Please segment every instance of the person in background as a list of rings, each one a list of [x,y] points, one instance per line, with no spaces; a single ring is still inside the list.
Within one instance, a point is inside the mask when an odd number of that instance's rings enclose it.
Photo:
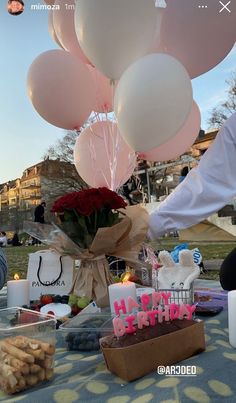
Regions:
[[[7,239],[6,232],[2,231],[0,234],[0,246],[5,247],[7,246]]]
[[[214,141],[206,152],[202,157],[197,167],[191,169],[187,176],[165,200],[161,204],[157,209],[150,214],[148,238],[154,239],[169,232],[184,229],[194,225],[205,219],[226,205],[236,194],[236,112],[225,122]],[[236,247],[225,260],[222,265],[220,272],[220,281],[223,288],[228,289],[236,289]]]
[[[0,247],[0,289],[2,289],[6,281],[8,267],[6,258],[4,254],[2,249]]]
[[[34,244],[34,240],[32,236],[29,236],[28,240],[26,240],[26,246],[32,246]]]
[[[19,238],[17,233],[14,233],[13,237],[11,241],[11,245],[14,246],[22,246],[22,244],[19,240]]]
[[[145,160],[140,159],[138,162],[138,165],[137,170],[139,171],[144,170],[145,172],[138,175],[141,185],[145,190],[147,186],[147,169],[150,168],[150,167],[147,161]]]
[[[185,179],[188,174],[189,170],[188,166],[184,166],[181,171],[179,179],[179,183],[180,183]]]
[[[34,213],[34,222],[36,222],[44,224],[45,222],[44,216],[46,204],[44,201],[36,207]]]
[[[133,191],[137,189],[137,186],[135,181],[135,177],[133,176],[131,176],[127,182],[122,186],[121,191],[121,195],[123,195],[128,202],[130,206],[131,205],[133,204],[133,201],[131,197],[130,196]]]
[[[44,216],[46,204],[45,201],[43,201],[35,208],[34,215],[34,222],[40,223],[43,224],[45,223],[45,219]],[[42,243],[37,238],[33,238],[33,242],[32,245],[36,245],[38,246]]]

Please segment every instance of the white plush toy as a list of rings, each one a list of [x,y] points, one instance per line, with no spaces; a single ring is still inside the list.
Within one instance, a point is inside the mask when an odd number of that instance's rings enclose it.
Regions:
[[[175,263],[172,258],[168,251],[160,251],[159,256],[160,262],[162,266],[158,272],[158,289],[190,289],[192,283],[195,279],[199,277],[200,273],[200,269],[198,265],[194,263],[193,255],[190,250],[182,250],[179,254],[179,263]]]

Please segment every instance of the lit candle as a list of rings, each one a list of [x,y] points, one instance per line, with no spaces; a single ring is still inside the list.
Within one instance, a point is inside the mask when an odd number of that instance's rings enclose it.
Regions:
[[[29,288],[30,284],[29,280],[23,279],[19,279],[19,277],[16,273],[14,276],[14,280],[10,281],[7,282],[7,306],[10,307],[20,307],[24,305],[29,305],[30,301],[29,292]]]
[[[128,307],[128,297],[132,297],[135,301],[137,301],[136,292],[136,287],[134,283],[133,282],[125,281],[127,282],[117,283],[113,284],[108,287],[111,313],[113,314],[115,313],[114,302],[118,301],[120,305],[120,301],[122,298],[125,302],[126,307]]]

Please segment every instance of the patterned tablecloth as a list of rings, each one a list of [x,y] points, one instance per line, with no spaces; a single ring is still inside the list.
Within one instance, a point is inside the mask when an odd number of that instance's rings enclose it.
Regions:
[[[66,403],[78,402],[125,403],[131,402],[135,403],[158,402],[168,403],[185,402],[198,402],[203,403],[214,402],[236,402],[236,351],[228,344],[227,311],[225,310],[216,316],[205,320],[205,330],[207,347],[205,352],[182,362],[181,365],[197,365],[197,376],[162,376],[154,372],[134,382],[127,383],[108,372],[101,354],[69,352],[62,348],[57,348],[56,357],[55,376],[53,381],[39,388],[35,388],[9,398],[0,391],[0,401],[8,402],[37,403],[47,402]]]

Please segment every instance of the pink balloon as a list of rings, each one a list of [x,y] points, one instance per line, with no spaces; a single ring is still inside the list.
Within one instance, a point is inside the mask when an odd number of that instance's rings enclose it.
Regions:
[[[97,70],[97,69],[89,65],[89,69],[92,75],[94,82],[96,97],[94,106],[93,110],[96,112],[105,113],[111,112],[113,109],[113,101],[116,85],[110,82],[112,81]]]
[[[53,22],[53,11],[51,10],[49,10],[48,17],[48,29],[51,36],[51,37],[55,43],[57,43],[58,46],[63,49],[63,47],[60,42],[59,39],[58,39],[54,29]]]
[[[204,3],[198,0],[167,0],[167,7],[163,16],[160,38],[161,46],[156,45],[156,52],[165,52],[177,58],[186,68],[191,78],[194,78],[212,69],[228,55],[234,45],[235,39],[236,1],[232,1],[227,7],[231,10],[230,14],[219,2],[211,0]],[[206,4],[208,8],[200,8],[198,6]]]
[[[118,129],[117,124],[109,121],[101,121],[93,124],[82,132],[77,139],[74,151],[74,160],[76,168],[79,174],[87,184],[93,187],[107,187],[113,190],[117,189],[129,179],[133,172],[136,165],[136,156],[134,151],[127,144],[123,139]]]
[[[197,137],[198,136],[201,124],[201,117],[199,109],[196,103],[193,101],[193,106],[189,116],[186,122],[180,131],[175,136],[165,143],[158,147],[152,150],[142,153],[141,152],[141,157],[146,160],[151,161],[165,161],[177,158],[189,149],[192,145]]]
[[[34,61],[30,67],[27,79],[28,93],[35,109],[46,121],[61,128],[71,130],[80,128],[90,115],[94,103],[95,93],[91,75],[87,67],[76,57],[67,52],[60,50],[50,50],[39,55]]]
[[[74,14],[75,2],[72,0],[65,4],[65,0],[56,0],[55,5],[60,7],[60,10],[53,10],[53,23],[55,32],[58,38],[64,49],[68,51],[81,59],[84,63],[91,64],[87,57],[86,57],[81,49],[76,35],[74,21]]]

